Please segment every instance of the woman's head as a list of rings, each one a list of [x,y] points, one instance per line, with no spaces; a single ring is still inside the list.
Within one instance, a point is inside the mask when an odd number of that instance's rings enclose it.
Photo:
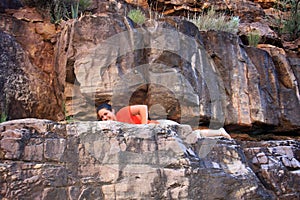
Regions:
[[[100,121],[106,121],[111,120],[115,121],[116,119],[116,115],[115,117],[114,111],[111,106],[111,105],[107,103],[104,103],[100,105],[97,108],[97,116]]]

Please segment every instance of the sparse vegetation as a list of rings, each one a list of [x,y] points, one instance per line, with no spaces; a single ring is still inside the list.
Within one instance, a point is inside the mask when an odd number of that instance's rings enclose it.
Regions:
[[[70,19],[76,19],[86,11],[87,9],[91,4],[91,0],[58,0],[58,2],[54,4],[52,4],[51,9],[51,13],[50,11],[51,17],[51,21],[54,23],[58,23],[62,20]]]
[[[71,11],[72,19],[74,19],[78,18],[79,6],[79,1],[77,1],[74,6],[74,4],[71,5]]]
[[[134,23],[135,21],[135,23],[140,25],[144,23],[146,19],[145,15],[141,10],[137,9],[135,9],[131,10],[128,14],[128,16]]]
[[[43,11],[47,10],[47,13],[49,13],[51,18],[51,22],[56,24],[61,22],[59,21],[63,20],[66,20],[71,18],[74,19],[78,18],[78,17],[84,13],[91,4],[93,0],[50,0],[46,1],[34,0],[23,0],[23,4],[31,7],[35,7],[39,10]]]
[[[259,43],[261,38],[259,30],[251,30],[253,31],[249,32],[247,36],[248,40],[249,46],[257,47],[257,46]]]
[[[276,30],[277,27],[277,31],[280,36],[284,34],[290,34],[291,38],[291,39],[295,39],[299,37],[300,35],[300,0],[277,0],[277,1],[274,7],[274,11],[273,16],[269,16],[269,19],[272,25]]]
[[[0,123],[7,121],[7,117],[6,113],[2,112],[1,115],[0,119]]]
[[[225,13],[216,13],[216,11],[212,7],[207,13],[203,13],[192,18],[189,18],[189,21],[193,22],[201,31],[215,30],[216,31],[223,31],[230,32],[235,34],[237,33],[240,20],[239,17],[234,17],[236,16],[230,17],[226,16]]]
[[[71,116],[67,116],[65,120],[67,123],[71,123],[75,122],[75,119]]]
[[[300,35],[300,0],[292,0],[289,2],[291,6],[290,6],[291,8],[289,12],[287,20],[286,19],[283,23],[283,28],[282,32],[292,34],[292,37],[295,39],[299,37]]]
[[[69,115],[68,114],[65,102],[63,104],[63,109],[65,118],[65,122],[67,123],[71,123],[75,121],[74,117]]]

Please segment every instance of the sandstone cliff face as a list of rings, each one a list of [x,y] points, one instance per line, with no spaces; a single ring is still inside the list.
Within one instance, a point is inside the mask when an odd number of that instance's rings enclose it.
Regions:
[[[127,125],[116,122],[82,122],[71,124],[61,124],[46,120],[24,119],[1,123],[0,128],[0,157],[2,161],[0,168],[0,197],[6,199],[142,199],[276,199],[298,199],[300,194],[299,187],[299,141],[244,142],[241,144],[221,138],[211,139],[196,139],[190,126],[165,123],[161,125]]]
[[[125,106],[129,104],[146,104],[150,107],[160,105],[165,111],[167,118],[182,123],[197,125],[196,119],[208,124],[212,121],[240,129],[248,127],[246,130],[292,131],[297,130],[300,123],[299,88],[296,76],[282,49],[273,47],[271,51],[267,46],[258,49],[245,46],[238,36],[221,32],[199,32],[195,26],[191,23],[173,18],[157,21],[149,21],[141,27],[134,27],[128,19],[121,17],[108,15],[104,17],[84,17],[80,20],[66,25],[60,40],[65,42],[65,38],[69,38],[67,45],[58,48],[67,52],[63,62],[58,62],[63,66],[67,64],[67,98],[72,100],[70,114],[80,117],[84,116],[88,119],[96,119],[94,112],[94,106],[107,100],[118,106]],[[72,85],[75,79],[80,86]],[[217,76],[211,76],[212,71]],[[70,94],[73,88],[74,93]]]
[[[266,15],[270,7],[269,3],[243,1],[222,3],[215,1],[203,3],[201,9],[217,4],[216,10],[229,9],[241,17],[240,37],[226,33],[208,32],[200,33],[193,24],[175,17],[168,17],[156,20],[147,20],[144,25],[138,26],[124,16],[129,6],[125,4],[115,4],[107,3],[104,10],[101,10],[101,3],[94,2],[91,9],[97,14],[60,24],[63,28],[57,35],[55,27],[45,20],[33,9],[8,10],[6,14],[1,15],[1,29],[6,33],[15,37],[16,44],[24,50],[24,57],[33,67],[28,71],[40,81],[32,81],[24,76],[24,82],[30,82],[38,88],[16,85],[11,88],[25,88],[24,93],[31,91],[32,97],[10,88],[5,83],[12,82],[9,74],[4,74],[1,81],[3,90],[7,87],[1,98],[1,113],[7,114],[9,119],[33,117],[61,120],[65,115],[84,120],[95,120],[95,106],[104,101],[110,101],[117,107],[140,103],[149,105],[151,118],[170,119],[195,126],[202,125],[216,127],[225,125],[233,130],[290,132],[299,130],[299,58],[290,50],[295,50],[297,43],[290,45],[287,51],[279,47],[289,46],[281,43],[275,32],[271,30],[260,14]],[[247,47],[243,44],[247,31],[258,28],[262,33],[262,40],[271,45],[259,45],[260,49]],[[252,17],[248,18],[238,12],[238,8],[247,8]],[[8,51],[12,57],[19,58],[15,53]],[[19,63],[15,68],[23,70]],[[181,5],[180,1],[169,4]],[[23,63],[22,59],[16,62]]]
[[[228,94],[228,114],[226,118],[229,124],[234,124],[237,122],[241,124],[258,124],[262,123],[266,125],[277,126],[281,126],[281,131],[288,127],[292,129],[299,124],[299,116],[300,112],[298,110],[300,101],[299,96],[299,85],[296,79],[293,71],[287,59],[283,50],[270,45],[261,45],[259,49],[251,47],[244,46],[238,38],[231,35],[214,32],[207,32],[202,34],[205,47],[212,57],[218,68],[221,72],[225,89]],[[294,113],[294,108],[298,111]]]
[[[248,131],[264,134],[271,132],[288,132],[299,136],[299,84],[300,78],[299,39],[289,43],[283,43],[264,18],[271,13],[275,1],[152,1],[153,5],[166,5],[164,14],[174,15],[203,10],[213,5],[218,10],[229,10],[242,19],[239,36],[220,32],[199,32],[194,25],[177,17],[167,17],[155,20],[148,20],[140,27],[124,16],[131,6],[118,2],[94,1],[91,9],[95,14],[62,23],[60,29],[44,19],[33,8],[22,8],[18,10],[8,10],[22,7],[19,0],[0,2],[0,114],[7,114],[9,119],[33,117],[41,119],[25,119],[0,123],[0,199],[7,199],[181,199],[299,199],[300,143],[292,140],[257,142],[227,140],[222,138],[213,139],[205,138],[197,139],[190,126],[173,124],[131,126],[119,123],[95,122],[95,105],[105,101],[111,101],[115,107],[130,104],[142,103],[149,105],[152,119],[170,119],[194,126],[203,125],[215,128],[225,125],[228,131]],[[262,41],[258,48],[247,47],[246,34],[254,28],[262,32]],[[62,124],[40,118],[62,120],[67,115],[83,121],[71,124]],[[126,0],[126,2],[148,8],[148,1],[136,1]]]
[[[30,117],[47,118],[47,119],[60,120],[64,119],[63,106],[63,92],[64,78],[60,78],[59,69],[55,67],[53,58],[54,54],[54,48],[51,42],[55,37],[56,33],[54,25],[47,23],[43,23],[42,17],[33,9],[16,11],[13,17],[5,15],[0,15],[0,38],[1,42],[0,75],[0,106],[1,114],[7,115],[9,119],[14,119]]]

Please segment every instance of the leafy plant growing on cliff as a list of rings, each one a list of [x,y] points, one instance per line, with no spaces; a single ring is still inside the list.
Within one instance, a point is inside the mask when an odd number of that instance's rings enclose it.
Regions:
[[[135,9],[131,10],[128,14],[128,16],[134,23],[135,21],[135,23],[140,25],[144,23],[146,19],[145,15],[141,10],[137,9]]]
[[[283,25],[284,24],[282,32],[284,33],[288,33],[292,34],[293,39],[295,39],[299,37],[300,35],[300,0],[294,1],[296,0],[292,0],[290,1],[289,2],[291,6],[291,7],[290,11],[288,15],[288,19],[284,21]]]
[[[7,121],[7,117],[6,113],[2,112],[1,115],[0,119],[0,123]]]
[[[79,6],[79,1],[75,3],[75,7],[73,3],[71,6],[71,11],[72,19],[74,19],[78,18]]]
[[[199,29],[201,31],[215,30],[216,31],[223,31],[232,33],[236,34],[237,33],[240,20],[239,17],[235,17],[235,16],[229,18],[229,17],[224,14],[226,13],[218,13],[213,9],[215,8],[211,8],[207,13],[203,13],[197,16],[196,15],[192,18],[189,18],[189,21],[193,22]]]
[[[50,14],[51,22],[57,24],[58,22],[59,24],[61,20],[67,20],[71,18],[75,19],[77,18],[86,11],[91,4],[92,0],[49,0],[45,1],[37,0],[23,0],[23,4],[31,7],[35,7],[44,14],[44,13],[48,13]]]
[[[58,15],[62,15],[62,19],[76,19],[86,11],[87,9],[91,4],[91,0],[61,0],[60,6],[58,6],[58,12],[62,12],[62,13]],[[55,9],[52,13],[57,14]]]
[[[68,123],[74,122],[74,118],[72,116],[68,115],[67,108],[67,106],[65,102],[63,102],[63,105],[62,103],[65,118],[65,121]]]
[[[254,47],[258,47],[256,46],[258,45],[261,38],[259,30],[253,30],[249,32],[247,36],[249,45]]]
[[[290,34],[291,38],[291,39],[295,39],[299,37],[300,35],[300,0],[277,0],[275,4],[273,13],[271,13],[272,15],[268,17],[268,19],[274,28],[277,29],[278,33],[280,36],[284,34]]]

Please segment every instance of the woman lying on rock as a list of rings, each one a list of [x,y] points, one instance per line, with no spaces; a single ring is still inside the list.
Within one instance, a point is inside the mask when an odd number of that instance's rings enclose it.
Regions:
[[[148,107],[145,105],[136,105],[128,106],[121,108],[116,114],[113,109],[111,105],[107,103],[103,103],[97,107],[97,116],[100,121],[110,121],[108,120],[116,121],[133,124],[159,124],[159,122],[154,120],[149,120],[148,117]],[[226,132],[224,128],[221,128],[216,130],[208,129],[203,129],[199,130],[201,136],[204,137],[216,137],[221,136],[226,138],[231,139],[230,135]]]

